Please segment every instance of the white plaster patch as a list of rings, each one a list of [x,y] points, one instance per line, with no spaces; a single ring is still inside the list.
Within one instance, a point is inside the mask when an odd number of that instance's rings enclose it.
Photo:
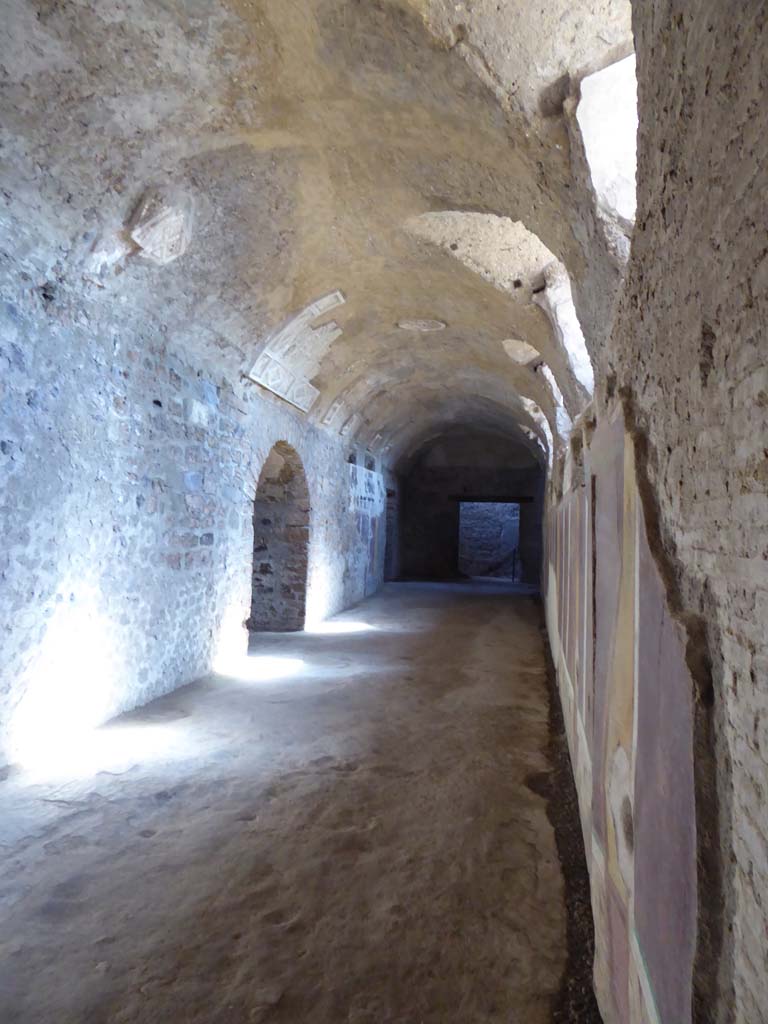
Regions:
[[[316,399],[319,392],[307,380],[297,377],[293,371],[283,364],[269,351],[264,351],[258,358],[249,375],[253,379],[258,383],[291,404],[307,413]]]
[[[548,462],[551,468],[554,450],[553,443],[553,438],[550,426],[545,415],[537,403],[526,397],[522,397],[521,400],[525,409],[544,434],[546,438],[548,448],[547,453]]]
[[[429,319],[405,319],[398,322],[397,326],[402,330],[426,333],[441,331],[445,329],[447,325],[444,321]]]
[[[131,239],[140,248],[140,255],[159,265],[165,265],[180,257],[187,249],[191,241],[194,206],[192,198],[181,190],[164,188],[152,188],[145,192],[131,216],[127,229]]]
[[[332,344],[343,331],[334,321],[314,327],[311,322],[347,301],[341,291],[335,291],[314,301],[280,328],[266,343],[248,375],[254,381],[303,411],[308,413],[320,393],[309,381],[318,372],[320,364]]]
[[[210,409],[208,406],[193,398],[187,398],[184,403],[186,418],[188,423],[194,426],[206,427],[209,421]]]
[[[380,473],[370,470],[363,466],[348,464],[349,482],[349,510],[356,512],[362,512],[370,516],[379,516],[384,514],[386,506],[386,490],[383,478]]]
[[[346,437],[355,432],[358,428],[362,421],[361,415],[357,413],[353,413],[346,421],[339,432],[342,437]]]
[[[540,354],[536,348],[524,341],[513,339],[507,339],[502,341],[502,345],[508,356],[514,361],[522,365],[525,365],[536,359],[540,358]]]
[[[322,419],[322,425],[327,426],[332,428],[338,425],[339,421],[343,418],[345,410],[343,400],[339,398],[332,402]]]
[[[554,401],[556,408],[556,421],[559,433],[562,437],[566,437],[570,434],[572,423],[565,406],[562,394],[551,369],[547,364],[542,362],[537,369],[546,380]]]
[[[543,292],[534,295],[534,301],[543,309],[551,323],[555,335],[566,353],[573,374],[590,396],[594,390],[594,371],[573,300],[570,279],[564,265],[554,260],[545,270],[546,287]]]

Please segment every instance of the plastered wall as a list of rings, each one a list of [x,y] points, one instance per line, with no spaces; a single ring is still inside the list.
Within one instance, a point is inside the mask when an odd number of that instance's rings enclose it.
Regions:
[[[599,377],[601,394],[619,397],[630,415],[639,453],[637,477],[657,511],[657,541],[667,566],[667,583],[686,625],[689,656],[700,682],[700,707],[709,714],[699,731],[693,768],[702,775],[697,820],[701,843],[700,866],[705,878],[699,908],[695,1014],[702,1020],[762,1024],[768,1020],[768,822],[765,815],[768,790],[768,388],[766,325],[768,321],[768,253],[764,227],[768,174],[765,91],[768,20],[764,4],[657,0],[633,4],[640,126],[638,141],[638,209],[625,285]]]
[[[691,1019],[698,908],[696,790],[694,775],[694,687],[686,662],[686,636],[669,609],[662,577],[650,548],[643,507],[635,481],[635,450],[620,408],[614,408],[599,424],[583,454],[583,466],[572,470],[572,485],[560,503],[550,509],[547,528],[546,615],[579,798],[596,933],[595,988],[606,1024],[678,1024]]]

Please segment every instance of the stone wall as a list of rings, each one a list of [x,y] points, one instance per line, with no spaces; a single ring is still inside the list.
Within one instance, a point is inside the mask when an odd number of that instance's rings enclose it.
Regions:
[[[271,451],[260,474],[254,503],[253,522],[254,537],[251,611],[247,626],[252,631],[297,631],[304,628],[306,615],[309,528],[311,508],[305,471],[295,450],[283,442],[278,442]]]
[[[765,333],[768,318],[768,255],[764,227],[768,174],[764,85],[768,74],[768,16],[763,4],[704,2],[693,6],[674,0],[656,0],[634,6],[639,89],[638,212],[628,277],[614,332],[608,383],[623,398],[639,448],[639,486],[658,514],[654,553],[666,568],[665,585],[687,632],[688,659],[696,674],[696,707],[700,710],[695,752],[699,802],[698,827],[712,842],[703,852],[696,989],[700,1019],[768,1021],[768,825],[764,808],[768,783],[768,479],[768,374]]]
[[[519,540],[520,506],[513,503],[481,502],[461,502],[460,509],[458,570],[466,576],[491,576],[515,579],[519,568]]]
[[[0,615],[2,622],[0,718],[5,756],[18,756],[25,743],[45,742],[46,734],[93,723],[149,700],[205,673],[223,652],[245,651],[245,625],[251,598],[254,494],[262,464],[276,441],[291,443],[307,469],[310,503],[307,617],[313,622],[364,597],[382,580],[383,486],[381,475],[347,466],[341,440],[306,424],[301,415],[247,382],[230,383],[186,361],[158,324],[123,311],[119,319],[103,306],[59,291],[54,302],[30,287],[18,290],[3,304],[0,349],[0,483],[3,544],[0,553]]]

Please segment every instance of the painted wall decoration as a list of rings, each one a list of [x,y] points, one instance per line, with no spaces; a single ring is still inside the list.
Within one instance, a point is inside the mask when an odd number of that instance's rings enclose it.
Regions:
[[[367,552],[367,566],[365,572],[365,594],[370,595],[376,592],[383,578],[386,530],[386,489],[382,475],[358,465],[347,464],[350,482],[349,495],[349,508],[356,516],[360,548]]]
[[[599,425],[585,454],[583,483],[564,497],[548,523],[546,596],[548,622],[578,793],[590,875],[596,936],[595,987],[606,1024],[681,1024],[690,1020],[697,901],[692,685],[686,665],[684,634],[667,609],[664,587],[648,544],[642,507],[636,488],[633,444],[620,416]]]
[[[303,411],[308,413],[320,393],[311,383],[331,345],[343,332],[334,320],[314,327],[313,322],[346,302],[343,292],[335,291],[314,301],[280,327],[265,343],[248,375],[254,381]]]

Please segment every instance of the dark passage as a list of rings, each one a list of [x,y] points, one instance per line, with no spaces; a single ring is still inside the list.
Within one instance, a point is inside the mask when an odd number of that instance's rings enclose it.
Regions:
[[[459,516],[459,550],[458,565],[459,573],[471,577],[494,577],[517,581],[520,572],[519,549],[520,504],[512,502],[461,502]]]
[[[538,584],[540,576],[544,473],[540,458],[523,437],[500,436],[493,433],[454,430],[420,447],[398,466],[402,492],[400,547],[402,577],[444,579],[478,576],[514,577],[520,583]],[[514,509],[518,514],[513,523]]]

